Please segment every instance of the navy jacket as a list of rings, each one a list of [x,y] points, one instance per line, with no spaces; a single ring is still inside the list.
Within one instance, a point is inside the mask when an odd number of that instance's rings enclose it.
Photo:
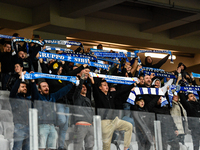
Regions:
[[[56,120],[56,115],[55,104],[56,106],[55,102],[59,99],[65,95],[69,92],[73,85],[74,84],[70,83],[56,92],[48,95],[44,95],[40,94],[37,88],[35,83],[33,83],[32,96],[34,100],[40,100],[34,102],[35,106],[38,110],[38,120],[39,124],[55,124]]]
[[[32,104],[31,97],[29,96],[24,97],[24,95],[19,93],[18,94],[18,89],[20,85],[21,81],[20,79],[17,79],[10,93],[10,98],[16,98],[14,99],[10,99],[11,109],[12,107],[13,118],[14,124],[23,124],[28,125],[29,119],[29,108],[31,108]]]

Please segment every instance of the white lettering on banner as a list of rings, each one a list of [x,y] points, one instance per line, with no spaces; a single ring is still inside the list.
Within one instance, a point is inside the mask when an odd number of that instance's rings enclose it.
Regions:
[[[50,44],[54,44],[67,45],[67,44],[70,45],[74,45],[78,46],[82,44],[81,43],[73,41],[59,40],[45,40],[44,39],[45,43]]]
[[[77,62],[88,63],[88,60],[87,59],[75,58],[73,59]]]
[[[70,60],[72,59],[69,55],[68,60],[68,61],[72,61]]]
[[[66,44],[71,45],[75,45],[79,46],[80,44],[80,43],[72,41],[68,41],[68,43]]]
[[[58,44],[62,45],[66,45],[67,41],[61,40],[57,42],[59,43]]]
[[[200,88],[196,87],[191,88],[193,87],[184,87],[184,90],[194,90],[199,91],[200,89]]]

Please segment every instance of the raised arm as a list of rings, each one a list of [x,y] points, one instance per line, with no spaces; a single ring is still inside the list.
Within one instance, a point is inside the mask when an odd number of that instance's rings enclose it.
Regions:
[[[32,99],[35,100],[39,100],[39,92],[36,85],[35,81],[33,81],[35,80],[31,81],[31,89]]]
[[[132,66],[131,71],[130,71],[133,76],[134,76],[134,72],[136,71],[138,64],[138,58],[135,58],[135,60]]]
[[[167,56],[162,59],[157,63],[151,66],[154,68],[160,68],[168,59],[170,55],[169,53]]]
[[[56,100],[56,101],[64,96],[70,91],[73,86],[73,85],[74,84],[70,83],[68,84],[56,92],[52,94],[52,98],[53,96]]]
[[[80,94],[82,89],[82,87],[84,80],[82,79],[80,79],[80,84],[77,86],[73,95],[73,99],[74,105],[75,105],[81,106],[81,102],[82,103],[80,98]]]

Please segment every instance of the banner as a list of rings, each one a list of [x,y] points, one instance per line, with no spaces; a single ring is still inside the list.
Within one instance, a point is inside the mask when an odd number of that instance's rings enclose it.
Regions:
[[[23,39],[23,37],[17,37],[13,36],[5,35],[0,34],[0,38],[12,39],[13,38]]]
[[[174,63],[172,58],[172,54],[171,51],[167,50],[135,50],[137,51],[133,51],[135,52],[135,56],[137,56],[137,53],[163,53],[170,54],[171,55],[171,59],[170,63]],[[141,61],[138,57],[138,62],[142,62]]]
[[[74,52],[67,52],[60,54],[62,55],[76,57],[87,58],[91,61],[95,61],[98,59],[93,55],[84,53]]]
[[[32,43],[36,43],[42,46],[43,46],[44,43],[42,43],[36,40],[28,39],[13,39],[13,42],[23,42]]]
[[[175,75],[174,75],[171,73],[166,73],[168,72],[162,73],[158,72],[154,72],[143,70],[143,73],[149,75],[151,75],[153,73],[155,76],[167,78],[176,78]]]
[[[126,54],[128,58],[129,57],[135,58],[135,56],[136,56],[134,52],[120,52],[118,53]],[[95,49],[90,48],[91,52],[103,52],[108,53],[111,51],[109,50]]]
[[[53,44],[64,45],[68,45],[81,46],[82,44],[83,43],[73,41],[61,40],[44,40],[44,43],[47,44]]]
[[[135,87],[134,91],[131,91],[127,100],[127,102],[133,104],[131,105],[135,105],[135,101],[136,95],[142,95],[146,94],[151,95],[157,95],[164,96],[164,93],[163,93],[161,88],[154,88],[140,87]]]
[[[98,57],[105,57],[118,58],[126,58],[126,56],[122,53],[116,53],[102,52],[94,52],[94,56],[95,55]]]
[[[162,69],[155,68],[147,67],[142,67],[143,70],[155,72],[155,71],[164,72],[166,72]]]
[[[76,80],[76,76],[68,76],[58,75],[48,74],[36,72],[32,73],[26,73],[26,74],[22,76],[22,80],[29,79],[35,79],[42,78],[51,79],[60,80],[69,81],[76,84],[77,85],[79,84],[79,80]]]
[[[50,50],[63,51],[68,51],[66,52],[71,51],[73,52],[73,50],[65,48],[61,48],[57,47],[46,46],[45,48],[45,52],[47,49],[49,51]]]
[[[44,52],[42,52],[40,50],[39,55],[40,55],[39,58],[47,58],[59,60],[72,62],[80,64],[88,64],[90,66],[99,68],[108,69],[109,66],[105,64],[99,64],[94,62],[90,62],[88,58],[75,57],[62,55],[50,53]]]
[[[113,76],[111,75],[97,74],[93,72],[90,72],[90,75],[93,77],[103,78],[109,83],[123,84],[127,84],[128,85],[132,84],[136,82],[138,82],[138,78],[134,77],[134,78],[127,77]]]
[[[116,64],[120,64],[117,60],[105,58],[98,57],[97,59],[99,60],[111,62]]]
[[[200,74],[194,73],[192,71],[192,76],[195,78],[200,78]]]

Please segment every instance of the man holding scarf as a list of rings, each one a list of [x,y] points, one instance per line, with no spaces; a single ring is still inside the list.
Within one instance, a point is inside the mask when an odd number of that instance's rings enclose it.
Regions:
[[[39,144],[39,148],[42,150],[46,149],[46,145],[48,149],[56,149],[57,137],[58,137],[57,132],[55,129],[56,117],[55,107],[54,106],[56,101],[58,100],[68,93],[72,87],[73,86],[71,82],[56,92],[54,93],[49,93],[49,87],[48,83],[43,81],[38,84],[38,90],[34,81],[32,84],[34,84],[32,91],[32,96],[34,100],[41,100],[36,102],[35,101],[36,107],[38,110],[39,121],[38,119],[39,127],[39,139],[40,137]]]

